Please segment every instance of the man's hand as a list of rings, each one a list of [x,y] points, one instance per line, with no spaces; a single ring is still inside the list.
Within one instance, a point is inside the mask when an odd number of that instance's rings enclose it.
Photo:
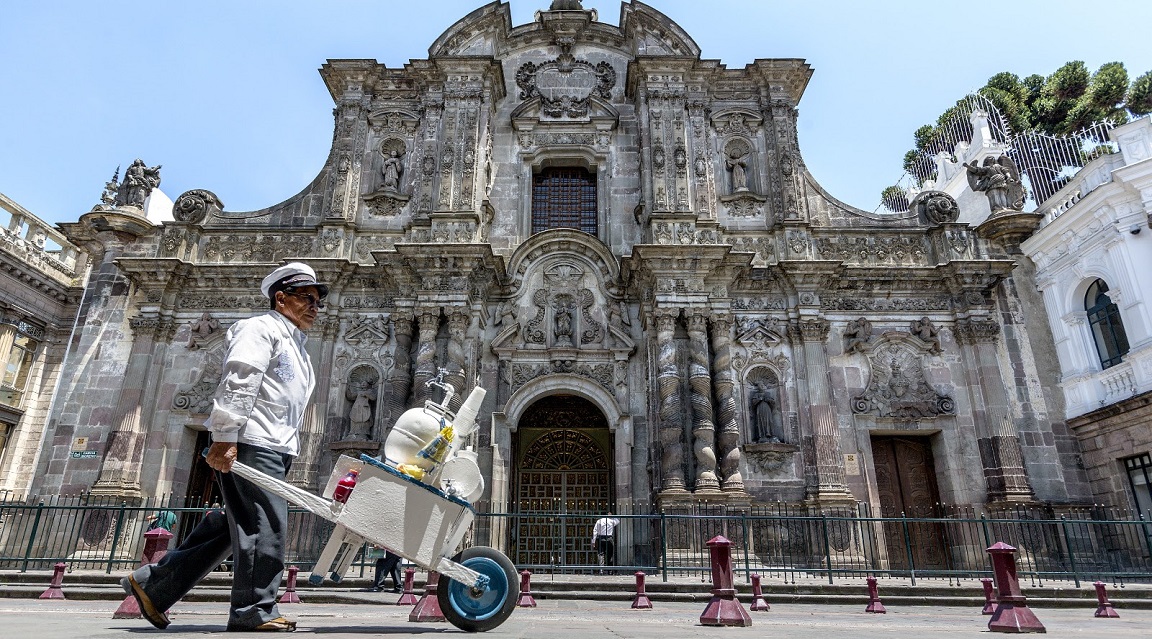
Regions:
[[[237,456],[237,444],[234,442],[214,442],[209,449],[207,457],[207,463],[214,469],[224,473],[230,472],[232,466]]]

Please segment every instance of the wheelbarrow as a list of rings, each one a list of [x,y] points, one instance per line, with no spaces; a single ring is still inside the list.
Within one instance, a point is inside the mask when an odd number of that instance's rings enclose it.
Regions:
[[[337,525],[308,579],[311,584],[320,585],[327,576],[335,582],[341,581],[358,550],[367,541],[387,549],[424,569],[437,572],[451,581],[437,589],[438,601],[446,620],[466,632],[486,631],[503,624],[515,607],[517,576],[514,564],[501,551],[488,547],[472,547],[455,553],[475,517],[475,511],[468,502],[414,479],[374,458],[364,455],[358,460],[341,454],[320,497],[240,463],[234,463],[232,469],[237,475]],[[359,470],[356,486],[344,504],[331,499],[338,481],[352,469]]]

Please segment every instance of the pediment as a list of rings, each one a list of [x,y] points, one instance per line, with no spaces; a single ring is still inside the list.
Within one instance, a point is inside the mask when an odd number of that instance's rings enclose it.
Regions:
[[[539,96],[523,101],[512,113],[511,118],[514,128],[519,132],[546,127],[559,129],[558,125],[584,125],[595,124],[595,130],[614,130],[619,122],[619,112],[609,101],[592,95],[580,109],[580,115],[574,115],[576,107],[569,105],[564,107],[561,115],[549,114],[547,106]],[[586,129],[580,128],[575,131],[582,132]],[[574,127],[564,127],[570,130]]]

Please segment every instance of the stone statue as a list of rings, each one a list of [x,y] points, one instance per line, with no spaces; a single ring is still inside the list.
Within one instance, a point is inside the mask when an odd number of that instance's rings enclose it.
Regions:
[[[573,345],[573,330],[571,313],[567,306],[563,304],[557,304],[555,311],[555,339],[557,347],[565,345],[569,346]]]
[[[161,166],[147,167],[142,160],[136,159],[125,172],[124,179],[118,188],[115,203],[117,207],[128,206],[142,208],[147,197],[154,188],[158,187],[161,181],[159,173]]]
[[[382,167],[383,179],[383,187],[385,191],[394,191],[398,192],[400,189],[400,182],[403,172],[403,164],[397,151],[393,150],[390,155],[384,162]]]
[[[119,177],[120,167],[118,166],[111,180],[106,183],[100,199],[103,204],[110,207],[114,206],[119,188]]]
[[[1014,162],[1006,154],[996,157],[989,156],[984,159],[982,166],[967,163],[963,165],[967,170],[968,182],[973,191],[982,191],[986,193],[992,213],[1008,210],[1022,210],[1024,203],[1024,191],[1020,178],[1020,174]]]
[[[732,186],[733,192],[739,192],[748,191],[746,172],[747,162],[746,160],[747,154],[738,155],[734,151],[726,160],[727,167],[731,170],[732,176]]]
[[[861,317],[848,323],[844,331],[844,336],[847,340],[845,347],[845,353],[851,353],[856,352],[871,339],[872,333],[872,325],[866,318]]]
[[[777,404],[775,388],[766,380],[761,379],[755,382],[750,396],[750,406],[754,429],[754,443],[781,443],[783,440],[779,422],[776,418]]]
[[[371,405],[371,399],[367,392],[358,392],[349,412],[350,428],[350,436],[359,440],[356,436],[362,434],[366,436],[370,428],[371,416],[372,412]]]
[[[206,338],[220,328],[220,323],[206,311],[205,311],[199,319],[194,321],[190,325],[190,333],[188,343],[188,348],[194,348],[197,340]]]
[[[581,0],[553,0],[549,9],[551,11],[583,10]]]
[[[929,353],[938,354],[942,352],[939,336],[939,330],[928,317],[923,317],[919,320],[912,321],[910,327],[911,333],[929,345]]]
[[[503,301],[496,308],[494,324],[498,326],[508,326],[516,323],[516,307],[514,303],[510,301]]]

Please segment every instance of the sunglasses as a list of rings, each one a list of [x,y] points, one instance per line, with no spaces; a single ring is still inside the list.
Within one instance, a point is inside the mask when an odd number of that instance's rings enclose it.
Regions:
[[[322,309],[325,307],[325,303],[318,297],[306,294],[286,291],[283,291],[285,295],[288,295],[306,300],[309,305],[318,309]]]

